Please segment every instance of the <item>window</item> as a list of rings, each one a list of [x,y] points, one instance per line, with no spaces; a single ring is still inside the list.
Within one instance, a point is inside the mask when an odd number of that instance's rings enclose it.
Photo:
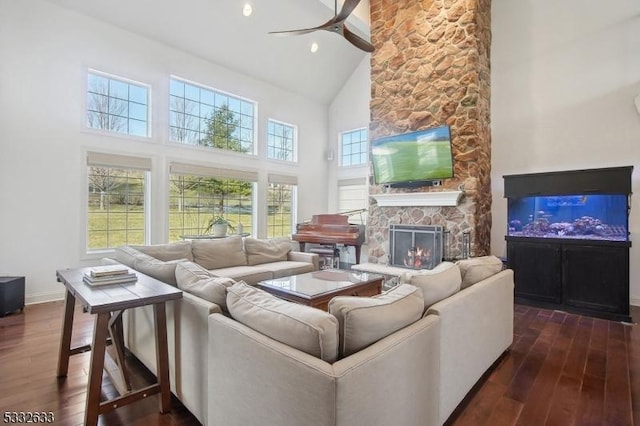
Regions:
[[[216,216],[221,216],[229,220],[234,227],[242,222],[244,232],[253,233],[253,198],[254,184],[257,180],[257,173],[238,170],[230,170],[183,164],[173,163],[171,167],[169,197],[169,241],[179,241],[183,235],[199,235],[210,233],[209,224],[212,218]]]
[[[105,75],[91,70],[88,74],[87,95],[87,126],[94,129],[100,129],[112,132],[144,137],[149,137],[149,90],[148,86],[112,76]]]
[[[147,222],[146,207],[147,203],[146,188],[147,177],[151,164],[149,159],[97,153],[89,153],[87,157],[88,173],[87,246],[88,251],[111,249],[122,245],[135,244],[145,244],[147,240],[146,235]]]
[[[254,154],[254,138],[255,102],[246,100],[174,78],[170,82],[170,139],[175,142]]]
[[[294,161],[296,160],[294,151],[296,134],[295,127],[272,120],[268,120],[267,141],[267,157],[271,159],[275,159],[287,161]]]
[[[357,130],[345,132],[341,134],[341,166],[365,165],[368,161],[368,138],[366,128]]]
[[[344,179],[338,181],[338,209],[340,213],[353,212],[349,216],[349,223],[366,224],[368,204],[369,199],[368,188],[366,184],[366,178],[354,178],[352,179]]]
[[[295,221],[295,210],[294,205],[297,180],[296,176],[288,176],[269,174],[268,179],[269,181],[267,203],[267,238],[283,237],[287,237],[291,235]]]

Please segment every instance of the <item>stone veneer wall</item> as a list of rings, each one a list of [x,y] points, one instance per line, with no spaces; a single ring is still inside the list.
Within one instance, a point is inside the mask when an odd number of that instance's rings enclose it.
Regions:
[[[475,256],[489,254],[491,222],[490,147],[490,0],[370,0],[371,26],[371,39],[375,49],[371,57],[371,112],[370,139],[446,124],[450,125],[454,150],[455,178],[443,180],[443,187],[417,188],[419,192],[458,189],[462,184],[466,195],[457,207],[379,207],[371,196],[367,227],[369,248],[368,262],[387,263],[389,223],[440,225],[451,231],[453,256],[459,256],[463,232],[471,232],[471,254]],[[384,193],[384,188],[371,184],[370,193]],[[393,188],[388,191],[408,192],[413,190]]]

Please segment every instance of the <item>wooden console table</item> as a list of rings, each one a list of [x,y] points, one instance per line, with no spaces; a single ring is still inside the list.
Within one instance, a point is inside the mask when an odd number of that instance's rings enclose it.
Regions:
[[[154,394],[160,393],[160,412],[165,413],[171,410],[168,358],[166,316],[165,301],[182,298],[182,291],[137,271],[138,280],[132,283],[90,286],[83,282],[83,275],[89,268],[58,270],[56,274],[58,281],[64,284],[66,288],[64,317],[60,343],[57,373],[58,377],[64,377],[68,374],[69,356],[92,350],[88,382],[85,415],[85,425],[96,425],[100,414],[108,412],[120,406],[129,404]],[[151,304],[154,308],[156,354],[158,383],[133,391],[124,363],[124,341],[122,321],[122,314],[124,310]],[[75,303],[77,298],[89,314],[96,314],[93,339],[92,344],[71,349],[71,340]],[[103,368],[106,364],[113,363],[105,350],[108,343],[113,344],[116,352],[115,371],[107,370],[120,396],[108,401],[100,401]]]

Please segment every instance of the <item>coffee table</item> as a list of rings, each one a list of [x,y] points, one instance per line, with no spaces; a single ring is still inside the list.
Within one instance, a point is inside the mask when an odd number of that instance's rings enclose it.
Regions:
[[[383,281],[382,275],[350,270],[327,269],[319,271],[262,281],[255,285],[260,288],[283,299],[328,311],[328,303],[333,297],[343,295],[368,297],[380,294]]]

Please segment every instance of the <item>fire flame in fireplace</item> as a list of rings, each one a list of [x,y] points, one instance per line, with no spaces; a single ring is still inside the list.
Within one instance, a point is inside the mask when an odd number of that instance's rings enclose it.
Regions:
[[[419,247],[415,247],[407,250],[407,255],[404,259],[404,265],[407,267],[419,269],[426,265],[429,265],[431,261],[431,249],[424,249]]]

